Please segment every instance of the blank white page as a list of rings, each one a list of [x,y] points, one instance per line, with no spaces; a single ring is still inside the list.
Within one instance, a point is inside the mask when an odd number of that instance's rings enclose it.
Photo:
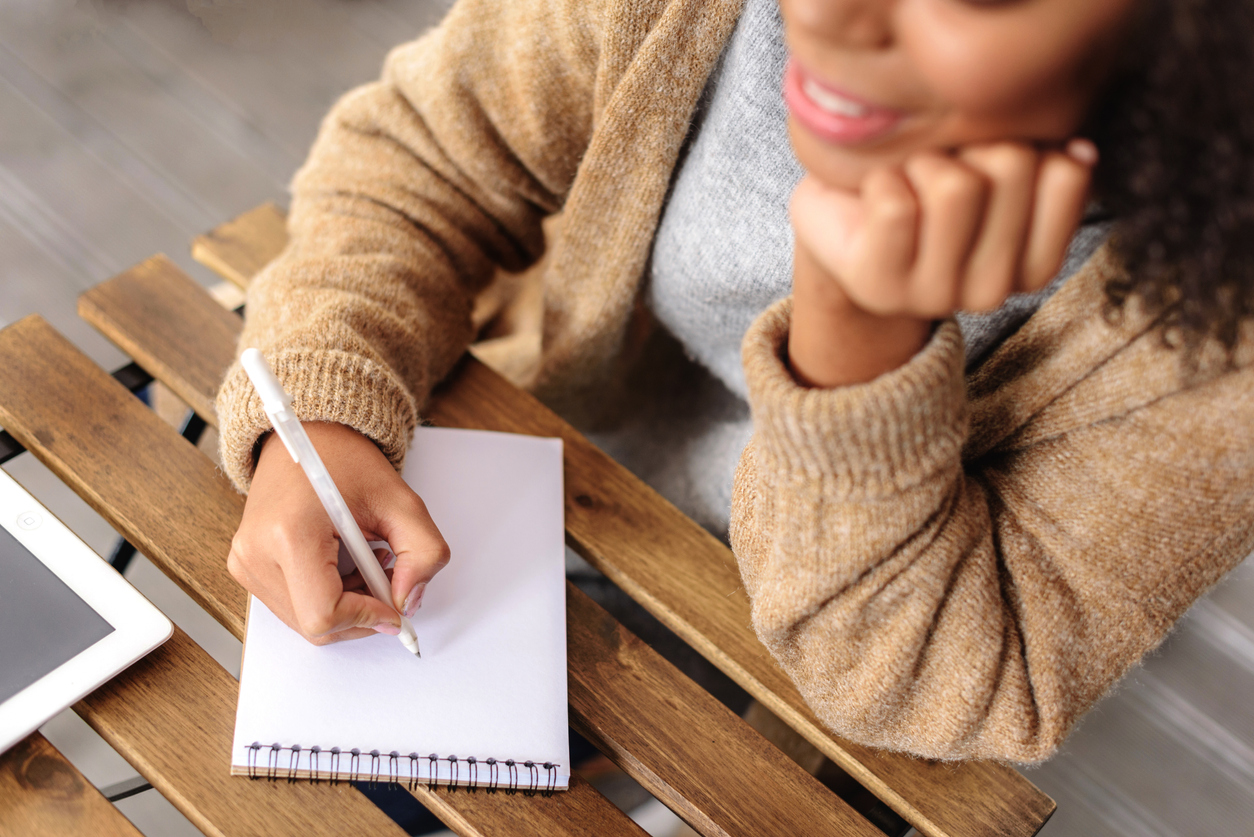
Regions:
[[[569,780],[565,621],[564,536],[561,440],[482,431],[419,427],[407,458],[403,476],[422,498],[452,551],[450,563],[430,582],[413,623],[420,642],[421,660],[408,653],[396,637],[381,635],[316,648],[280,622],[257,598],[251,598],[232,755],[232,773],[285,777],[316,772],[328,776],[429,781],[431,765],[438,765],[436,781],[566,788]],[[515,760],[516,777],[502,762]]]

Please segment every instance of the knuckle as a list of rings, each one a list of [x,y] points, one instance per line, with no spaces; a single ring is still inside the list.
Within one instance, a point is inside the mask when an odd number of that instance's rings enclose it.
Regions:
[[[946,160],[940,153],[933,151],[924,151],[909,157],[904,166],[907,175],[911,181],[924,181],[932,179],[947,166]]]
[[[245,573],[244,562],[241,551],[234,541],[233,541],[227,557],[227,567],[229,572],[236,581],[242,584]]]
[[[1041,172],[1040,177],[1043,183],[1054,188],[1069,189],[1081,189],[1089,182],[1091,173],[1088,167],[1066,154],[1059,152],[1050,152],[1041,163]]]
[[[801,227],[807,225],[813,217],[821,211],[821,196],[818,192],[816,187],[810,186],[808,177],[797,188],[790,199],[788,208],[789,212],[789,220],[794,227]]]
[[[277,522],[268,526],[265,535],[265,540],[270,551],[277,556],[289,556],[297,552],[297,540],[292,530],[288,527]]]
[[[426,518],[430,516],[427,506],[419,494],[411,490],[406,492],[403,497],[402,504],[403,511],[408,515]]]
[[[907,171],[920,196],[920,200],[927,206],[949,208],[966,201],[981,197],[986,189],[986,179],[984,175],[963,163],[935,153],[924,153],[912,158],[907,164]]]
[[[879,167],[871,170],[867,175],[865,181],[864,191],[876,195],[908,194],[911,190],[907,177],[899,170],[886,167]]]
[[[1024,145],[1017,143],[999,143],[978,150],[973,156],[971,161],[990,176],[999,180],[1009,180],[1021,178],[1032,173],[1036,165],[1036,152]]]
[[[909,225],[915,222],[917,214],[915,202],[905,195],[897,194],[889,194],[877,199],[871,209],[872,216],[877,222],[892,225]]]
[[[951,167],[935,177],[932,188],[937,201],[946,205],[964,204],[982,198],[986,190],[985,179],[976,173],[955,167]]]
[[[332,632],[335,626],[331,612],[321,610],[316,612],[308,612],[297,614],[297,619],[302,633],[309,637],[314,638],[324,637]]]
[[[253,552],[252,543],[253,539],[241,528],[233,535],[230,544],[229,556],[234,557],[237,561],[244,562],[247,556]]]
[[[437,567],[442,568],[446,566],[451,561],[451,550],[447,542],[441,539],[435,551],[435,563]]]

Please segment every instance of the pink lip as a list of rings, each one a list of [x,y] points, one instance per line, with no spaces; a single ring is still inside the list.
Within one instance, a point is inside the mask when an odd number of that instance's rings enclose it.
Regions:
[[[808,130],[826,142],[843,145],[856,145],[884,136],[893,130],[904,118],[903,114],[873,105],[844,92],[822,83],[808,74],[795,60],[790,58],[784,74],[783,93],[785,103],[794,117]],[[857,103],[866,109],[866,113],[856,116],[851,116],[833,113],[818,106],[803,90],[803,82],[807,79],[836,95]]]

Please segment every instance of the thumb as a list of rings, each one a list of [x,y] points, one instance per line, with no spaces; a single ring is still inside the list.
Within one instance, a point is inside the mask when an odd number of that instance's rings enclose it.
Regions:
[[[335,563],[327,561],[300,573],[292,573],[289,589],[295,627],[307,637],[313,639],[341,633],[357,627],[391,633],[399,633],[400,621],[395,612],[389,605],[367,594],[344,590]]]
[[[379,516],[374,528],[383,539],[387,541],[396,557],[396,562],[392,571],[392,595],[395,608],[411,618],[420,605],[427,584],[450,560],[450,550],[421,498],[398,477],[396,485],[376,508]]]
[[[331,621],[334,627],[326,633],[338,633],[355,628],[363,628],[395,636],[400,634],[399,616],[385,603],[380,601],[367,593],[344,592],[337,603]]]

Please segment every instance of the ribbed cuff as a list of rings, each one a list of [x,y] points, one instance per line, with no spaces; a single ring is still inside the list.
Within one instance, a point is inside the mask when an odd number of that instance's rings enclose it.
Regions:
[[[790,297],[771,306],[750,327],[743,342],[743,359],[758,446],[782,470],[812,479],[820,479],[840,496],[855,494],[874,496],[903,491],[959,458],[967,429],[963,344],[958,325],[950,319],[939,326],[923,349],[904,365],[865,383],[829,389],[806,388],[795,381],[785,363],[792,302]]]
[[[279,381],[292,398],[294,412],[300,420],[334,422],[350,426],[373,440],[396,469],[400,469],[417,421],[417,405],[402,383],[386,367],[358,355],[337,351],[297,350],[265,354]],[[261,401],[238,361],[229,369],[215,402],[219,421],[219,448],[224,470],[240,492],[248,492],[255,466],[254,449],[260,436],[272,429]]]

